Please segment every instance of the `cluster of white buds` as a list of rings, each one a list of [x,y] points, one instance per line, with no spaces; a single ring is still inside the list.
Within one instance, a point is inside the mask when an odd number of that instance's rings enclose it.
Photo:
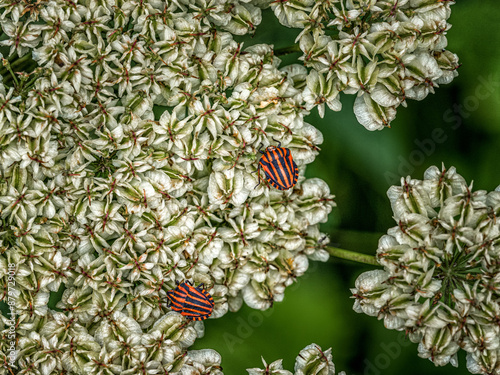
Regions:
[[[434,166],[425,171],[424,180],[402,179],[401,187],[392,186],[388,192],[397,226],[392,228],[380,239],[376,257],[384,269],[365,272],[359,276],[352,292],[355,299],[354,311],[383,319],[387,329],[405,330],[411,342],[418,343],[419,356],[429,359],[437,365],[452,364],[458,366],[457,353],[461,347],[467,354],[467,367],[471,373],[498,374],[500,370],[500,255],[500,186],[494,191],[488,193],[484,190],[474,191],[453,168],[440,170]]]
[[[196,338],[203,336],[203,324],[200,322],[187,326],[182,316],[174,312],[165,314],[146,330],[126,312],[115,311],[92,324],[85,324],[72,313],[52,312],[43,316],[21,322],[19,328],[22,332],[18,342],[19,374],[38,374],[47,375],[64,373],[69,374],[101,375],[173,374],[221,374],[221,357],[216,351],[208,349],[190,351],[186,349],[193,344]],[[4,366],[1,374],[12,374]]]
[[[220,373],[218,354],[187,351],[200,329],[166,306],[166,293],[180,282],[204,283],[215,301],[212,318],[240,308],[244,300],[252,308],[265,309],[283,298],[285,289],[307,270],[309,260],[328,260],[319,227],[335,204],[325,181],[304,178],[305,165],[314,160],[323,136],[303,118],[309,112],[303,107],[300,86],[307,72],[305,67],[295,66],[279,69],[280,62],[268,44],[243,48],[232,36],[252,32],[261,19],[261,10],[247,1],[134,1],[56,0],[32,2],[23,0],[0,5],[0,26],[7,37],[0,44],[10,47],[10,58],[3,60],[7,71],[23,68],[22,74],[0,82],[0,256],[2,264],[15,263],[18,293],[16,300],[20,357],[17,370],[4,366],[0,372],[40,370],[44,375],[64,371],[77,374],[196,373]],[[259,147],[279,143],[290,150],[301,174],[295,187],[280,192],[264,180],[258,186]],[[50,294],[65,289],[55,310],[48,307]],[[0,278],[6,279],[6,268],[0,268]]]
[[[447,42],[445,35],[450,26],[447,22],[451,12],[452,0],[328,0],[324,1],[300,0],[296,1],[272,1],[271,7],[279,20],[285,26],[303,29],[297,38],[305,66],[311,68],[303,95],[308,110],[318,105],[319,114],[323,116],[325,103],[334,111],[341,110],[340,93],[357,94],[354,106],[354,112],[359,122],[369,130],[380,130],[389,125],[396,115],[396,108],[400,105],[406,106],[406,99],[422,100],[439,85],[451,82],[457,74],[458,60],[456,55],[446,50]]]
[[[330,348],[324,352],[317,344],[310,344],[302,350],[300,352],[296,359],[294,373],[284,369],[282,365],[282,360],[275,361],[268,365],[263,357],[262,360],[265,369],[252,368],[247,370],[249,375],[265,375],[269,374],[282,375],[335,375],[335,368]],[[338,374],[341,375],[346,375],[343,371]]]

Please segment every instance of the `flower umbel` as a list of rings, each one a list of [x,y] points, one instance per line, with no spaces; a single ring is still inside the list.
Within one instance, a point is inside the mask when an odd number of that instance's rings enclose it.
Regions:
[[[245,48],[232,37],[253,32],[261,20],[261,10],[250,2],[200,1],[134,1],[53,0],[33,2],[21,1],[0,6],[0,25],[6,35],[1,44],[11,48],[8,67],[13,77],[0,83],[0,225],[2,262],[16,258],[16,285],[21,289],[16,301],[20,355],[15,369],[1,368],[0,374],[41,368],[41,373],[113,374],[162,373],[220,373],[220,356],[212,351],[188,352],[195,339],[203,334],[203,323],[188,322],[182,315],[166,308],[166,293],[180,282],[203,283],[215,302],[211,319],[239,309],[243,302],[254,308],[266,309],[284,298],[285,289],[306,271],[310,260],[327,260],[328,254],[317,241],[323,237],[318,228],[335,204],[325,181],[304,178],[305,166],[313,161],[323,140],[320,132],[303,119],[308,113],[294,79],[306,69],[282,70],[271,46],[264,44]],[[264,182],[257,188],[258,147],[276,145],[276,138],[291,152],[300,174],[294,187],[280,192]],[[50,292],[62,291],[61,301],[49,307]]]
[[[340,93],[357,94],[354,111],[358,121],[369,130],[380,130],[389,125],[396,115],[396,108],[400,105],[406,106],[406,99],[422,100],[438,86],[453,81],[459,66],[457,56],[445,49],[447,45],[446,32],[452,26],[447,23],[454,1],[432,0],[330,0],[326,1],[271,1],[270,5],[280,22],[285,26],[303,29],[297,38],[302,54],[301,60],[310,71],[306,79],[307,85],[303,93],[304,100],[308,109],[318,106],[319,115],[323,118],[325,103],[333,111],[341,110]]]
[[[437,365],[452,364],[458,366],[457,353],[460,348],[467,352],[467,368],[473,373],[491,374],[500,371],[500,298],[499,272],[500,258],[500,191],[474,191],[456,171],[454,167],[440,170],[436,167],[431,167],[424,173],[424,180],[402,179],[401,186],[392,186],[388,192],[397,225],[389,230],[380,240],[376,258],[385,269],[366,272],[359,276],[352,292],[355,299],[354,310],[382,319],[388,329],[405,330],[411,342],[419,343],[418,350],[421,357],[428,358]]]
[[[335,375],[335,368],[330,347],[328,350],[324,351],[317,345],[313,343],[302,349],[296,359],[294,371],[293,375]],[[258,368],[247,369],[249,375],[262,375],[266,374],[287,375],[292,375],[292,372],[283,369],[282,364],[282,360],[275,361],[268,365],[263,357],[262,360],[265,369],[256,369]],[[346,375],[343,371],[338,374],[341,375]]]

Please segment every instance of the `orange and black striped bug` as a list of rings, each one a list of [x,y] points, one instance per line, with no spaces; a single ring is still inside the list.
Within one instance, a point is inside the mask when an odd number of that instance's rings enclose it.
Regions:
[[[188,280],[177,285],[175,289],[167,291],[167,297],[170,303],[170,306],[172,310],[179,312],[189,320],[198,321],[207,319],[212,313],[214,306],[214,301],[212,297],[204,288],[204,284],[200,284],[198,287],[194,287]]]
[[[290,150],[282,147],[280,142],[278,142],[278,147],[272,146],[267,147],[265,151],[257,150],[263,154],[259,161],[258,169],[257,170],[259,181],[256,187],[260,184],[261,180],[260,173],[260,169],[263,169],[267,180],[275,189],[283,190],[291,188],[295,185],[298,179],[298,169],[296,164],[293,160]]]

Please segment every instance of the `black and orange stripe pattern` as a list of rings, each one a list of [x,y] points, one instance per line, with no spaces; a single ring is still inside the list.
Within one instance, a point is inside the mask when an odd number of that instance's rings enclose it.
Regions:
[[[212,297],[204,288],[202,284],[197,287],[192,286],[188,281],[180,284],[174,289],[167,291],[167,297],[170,302],[170,306],[172,310],[179,312],[189,320],[198,321],[207,319],[212,313],[214,305],[214,301]]]
[[[296,183],[298,179],[298,169],[296,164],[293,160],[291,153],[289,149],[280,147],[280,143],[278,147],[272,146],[267,147],[265,151],[260,153],[263,154],[259,162],[259,168],[263,169],[267,180],[274,188],[281,190],[285,190],[293,187]]]

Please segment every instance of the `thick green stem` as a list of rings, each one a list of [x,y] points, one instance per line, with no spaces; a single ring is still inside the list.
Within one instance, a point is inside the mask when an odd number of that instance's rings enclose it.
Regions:
[[[9,63],[8,62],[3,66],[7,69],[6,70],[10,72],[12,78],[15,83],[16,87],[19,83],[18,80]],[[2,77],[4,74],[5,73],[2,73]]]
[[[8,60],[9,60],[10,64],[12,67],[16,67],[22,64],[26,61],[29,61],[32,57],[30,52],[27,53],[21,57],[16,56],[14,57],[10,56]]]
[[[353,261],[355,262],[367,264],[379,266],[379,264],[376,260],[375,256],[359,253],[353,251],[332,247],[325,248],[329,251],[330,255],[339,258]]]
[[[277,49],[274,50],[274,54],[277,56],[280,56],[289,54],[294,53],[301,52],[301,50],[298,44],[294,44],[296,45],[293,45]]]

